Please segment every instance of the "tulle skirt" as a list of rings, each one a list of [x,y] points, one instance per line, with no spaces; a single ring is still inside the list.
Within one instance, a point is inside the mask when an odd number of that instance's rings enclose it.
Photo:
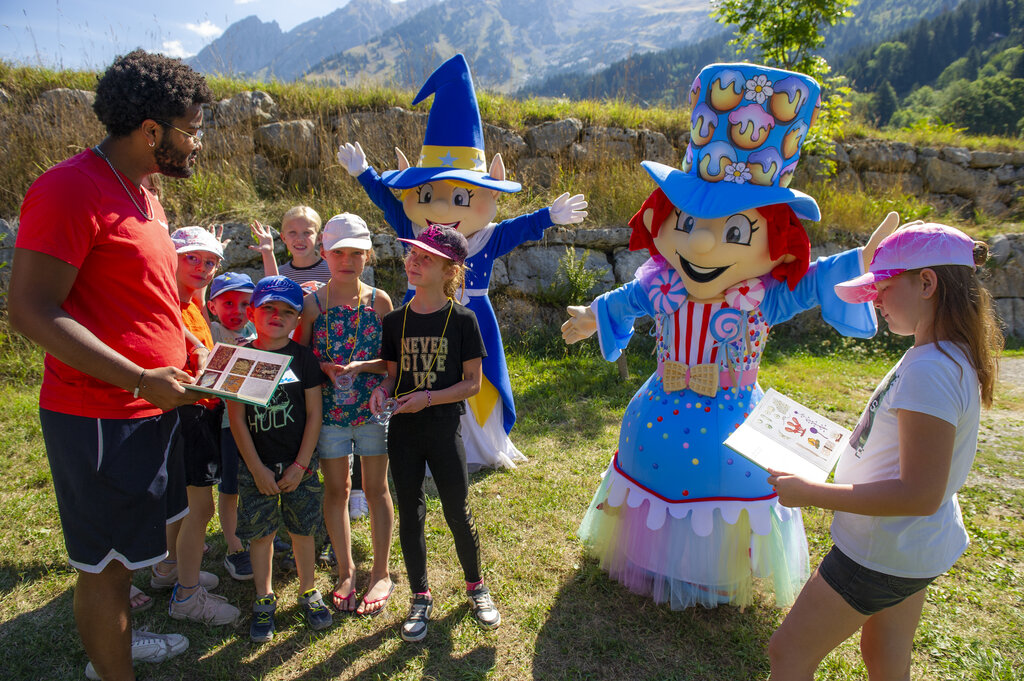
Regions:
[[[691,502],[684,515],[679,509],[657,511],[657,500],[629,482],[610,466],[579,528],[578,535],[600,561],[602,569],[633,592],[650,597],[657,603],[669,603],[672,609],[682,609],[697,605],[712,608],[725,603],[743,607],[753,603],[755,578],[762,581],[763,588],[773,592],[776,606],[790,606],[809,575],[808,550],[800,511],[779,505],[776,499],[747,502]],[[624,494],[609,494],[613,484],[630,486],[627,500]],[[665,515],[652,522],[647,519],[652,511]]]

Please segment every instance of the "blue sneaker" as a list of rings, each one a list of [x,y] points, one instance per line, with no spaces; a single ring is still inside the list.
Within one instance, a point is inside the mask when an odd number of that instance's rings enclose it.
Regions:
[[[249,551],[243,550],[226,555],[223,563],[225,568],[231,577],[238,581],[247,581],[253,579],[253,571]]]
[[[317,589],[311,589],[301,594],[298,600],[300,606],[302,607],[305,619],[309,627],[314,630],[321,630],[330,626],[333,620],[332,615],[324,603],[321,595]]]
[[[250,637],[253,642],[260,643],[270,642],[274,638],[275,628],[276,596],[272,593],[264,597],[258,598],[253,604],[253,617],[250,628]]]

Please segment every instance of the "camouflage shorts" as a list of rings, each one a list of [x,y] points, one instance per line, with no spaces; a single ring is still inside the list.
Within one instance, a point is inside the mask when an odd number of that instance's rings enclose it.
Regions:
[[[322,485],[316,472],[305,477],[295,490],[277,495],[264,495],[259,491],[251,474],[243,462],[239,469],[238,476],[239,500],[236,536],[243,541],[252,541],[280,531],[282,526],[290,533],[301,536],[315,536],[323,518],[323,496]]]

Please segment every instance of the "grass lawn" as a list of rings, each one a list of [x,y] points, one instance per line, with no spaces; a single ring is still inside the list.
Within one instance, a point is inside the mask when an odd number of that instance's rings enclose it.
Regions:
[[[603,574],[577,541],[574,532],[617,442],[618,424],[627,401],[654,367],[640,337],[629,357],[632,378],[620,382],[615,367],[596,356],[592,343],[566,351],[557,340],[515,340],[507,353],[520,416],[513,438],[530,460],[515,471],[485,472],[471,477],[471,502],[481,539],[485,575],[504,618],[500,630],[483,633],[471,620],[452,543],[435,496],[430,499],[427,538],[435,611],[425,644],[403,644],[398,634],[409,596],[396,535],[392,557],[395,598],[377,619],[340,618],[323,634],[312,634],[299,622],[295,574],[275,577],[280,601],[277,638],[270,644],[255,646],[248,641],[248,617],[236,627],[209,628],[172,621],[166,616],[167,594],[152,592],[143,573],[135,579],[158,603],[135,623],[157,631],[186,633],[192,645],[184,655],[160,665],[142,665],[136,669],[144,679],[424,679],[609,679],[766,679],[766,642],[784,614],[765,598],[743,612],[731,607],[674,612],[630,593]],[[973,543],[959,563],[931,587],[914,650],[914,679],[1019,679],[1024,663],[1024,522],[1024,473],[1024,391],[1001,385],[995,409],[984,413],[977,464],[960,497]],[[75,574],[68,568],[37,416],[38,353],[16,338],[0,335],[0,428],[7,471],[0,481],[0,675],[6,679],[81,679],[86,661],[70,613]],[[851,426],[875,384],[899,355],[891,344],[834,342],[840,348],[784,349],[778,340],[761,374],[762,387],[775,387]],[[220,592],[247,612],[253,597],[252,584],[232,582],[220,565],[225,549],[214,520],[208,538],[214,547],[203,567],[222,576]],[[862,679],[856,640],[846,643],[823,663],[820,679]],[[804,512],[814,566],[827,549],[830,514],[812,509]],[[369,527],[362,519],[353,526],[360,587],[368,580]],[[318,568],[317,585],[325,593],[333,584],[328,569]]]

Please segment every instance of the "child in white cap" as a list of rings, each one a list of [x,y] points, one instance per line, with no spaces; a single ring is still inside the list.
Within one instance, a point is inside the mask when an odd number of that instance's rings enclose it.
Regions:
[[[836,295],[848,302],[872,301],[894,334],[914,337],[914,344],[876,388],[837,466],[833,483],[816,483],[777,470],[768,478],[786,507],[816,506],[836,511],[831,529],[834,546],[804,587],[792,609],[769,643],[772,680],[811,679],[821,659],[846,639],[861,629],[861,650],[870,678],[910,678],[911,646],[922,611],[927,585],[949,569],[967,547],[968,539],[956,493],[965,482],[976,453],[981,406],[991,406],[1002,339],[988,293],[980,284],[974,270],[987,259],[987,246],[950,227],[938,224],[910,224],[881,241],[867,273],[835,286]]]

